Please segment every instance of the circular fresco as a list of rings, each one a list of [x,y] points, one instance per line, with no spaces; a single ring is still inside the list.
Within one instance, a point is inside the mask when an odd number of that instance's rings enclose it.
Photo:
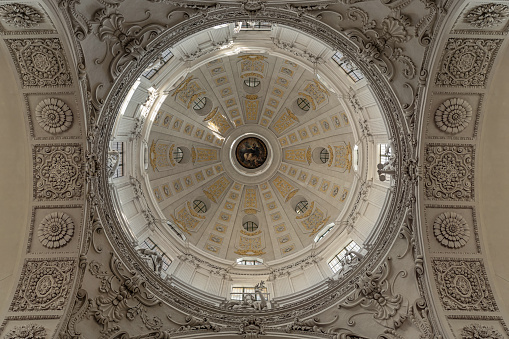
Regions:
[[[236,149],[236,157],[238,162],[244,167],[248,169],[255,169],[259,167],[266,161],[267,157],[267,148],[263,141],[255,137],[249,137],[240,141]]]

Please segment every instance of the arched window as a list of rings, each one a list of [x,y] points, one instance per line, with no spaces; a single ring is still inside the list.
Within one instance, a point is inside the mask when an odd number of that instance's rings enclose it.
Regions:
[[[248,221],[243,223],[243,228],[248,232],[253,232],[257,230],[258,229],[258,225],[254,222],[252,221]]]
[[[203,201],[199,200],[194,200],[193,203],[193,209],[198,213],[206,213],[207,211],[207,207],[205,203]]]
[[[303,214],[307,211],[308,207],[308,201],[304,200],[300,201],[296,204],[295,210],[297,214]]]

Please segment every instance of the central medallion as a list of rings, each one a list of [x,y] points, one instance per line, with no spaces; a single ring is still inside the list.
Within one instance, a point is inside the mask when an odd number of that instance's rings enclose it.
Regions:
[[[247,137],[239,142],[236,149],[236,158],[239,164],[245,168],[250,169],[255,169],[259,167],[264,164],[267,158],[268,153],[267,148],[264,142],[258,138],[254,137]]]

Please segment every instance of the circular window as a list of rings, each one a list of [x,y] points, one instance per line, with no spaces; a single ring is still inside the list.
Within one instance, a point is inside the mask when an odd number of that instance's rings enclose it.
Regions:
[[[259,86],[261,82],[260,81],[258,78],[254,77],[249,77],[248,79],[244,80],[244,84],[249,87],[255,87]]]
[[[299,108],[306,112],[310,110],[310,103],[307,99],[303,98],[298,98],[297,100],[297,104]]]
[[[246,231],[251,232],[253,232],[257,230],[258,229],[258,225],[254,222],[252,221],[248,221],[243,223],[243,227]]]
[[[307,211],[308,207],[308,202],[305,200],[301,201],[296,204],[295,210],[297,214],[303,214]]]
[[[193,209],[198,213],[206,213],[207,211],[207,207],[205,203],[203,201],[199,200],[194,200],[193,203]]]
[[[193,109],[196,110],[200,110],[204,108],[207,102],[207,99],[204,97],[198,97],[193,103]]]
[[[328,150],[324,148],[320,152],[320,159],[322,163],[327,163],[329,160],[329,154]]]
[[[183,159],[184,155],[184,154],[183,150],[179,147],[177,147],[173,153],[173,158],[177,163],[181,163]]]

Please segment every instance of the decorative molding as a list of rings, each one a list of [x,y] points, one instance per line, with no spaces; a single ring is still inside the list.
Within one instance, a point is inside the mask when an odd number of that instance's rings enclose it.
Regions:
[[[16,312],[25,311],[42,311],[63,310],[65,306],[72,287],[71,283],[77,266],[77,260],[69,258],[49,258],[47,259],[26,259],[24,264],[19,282],[12,302],[8,311]]]
[[[486,311],[499,311],[489,285],[485,269],[481,259],[463,259],[441,258],[432,258],[432,265],[438,291],[444,310]]]
[[[464,200],[469,201],[474,200],[474,168],[475,150],[473,145],[427,144],[425,151],[426,156],[424,165],[425,169],[425,176],[424,181],[426,198],[436,200]]]
[[[449,38],[445,47],[440,63],[440,68],[436,75],[435,83],[439,86],[485,88],[489,74],[502,40],[498,39],[482,39],[460,38]]]
[[[10,50],[16,65],[23,88],[24,87],[54,87],[69,86],[73,83],[68,64],[65,58],[63,48],[59,39],[55,38],[49,38],[45,39],[8,39],[4,40],[7,44]]]
[[[34,198],[41,200],[54,200],[77,199],[81,198],[83,193],[83,161],[82,146],[79,144],[59,144],[57,145],[35,145],[33,149],[34,173]]]

